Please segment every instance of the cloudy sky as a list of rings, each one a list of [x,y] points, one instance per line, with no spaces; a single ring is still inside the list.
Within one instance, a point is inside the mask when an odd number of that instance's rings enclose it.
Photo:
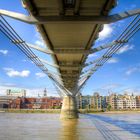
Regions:
[[[93,92],[98,91],[103,95],[108,94],[108,91],[114,91],[120,93],[124,91],[133,92],[136,94],[140,94],[140,53],[139,55],[140,49],[140,39],[139,41],[140,32],[138,32],[122,49],[100,69],[91,77],[84,88],[82,92],[85,95],[89,94],[93,94]],[[14,45],[0,32],[0,95],[4,95],[7,88],[23,88],[28,90],[27,95],[31,96],[35,96],[43,93],[44,88],[47,88],[48,94],[54,96],[58,95],[55,88],[52,83],[47,76],[43,73]],[[45,46],[39,34],[34,26],[27,24],[8,18],[6,18],[9,23],[26,42],[38,45],[43,48]],[[104,28],[102,32],[100,32],[98,41],[97,39],[93,47],[97,47],[100,45],[111,42],[118,37],[120,33],[124,30],[126,26],[133,18],[130,18],[123,20],[113,24],[104,25]],[[110,13],[110,15],[127,10],[137,9],[140,8],[140,4],[139,0],[118,0],[118,5]],[[25,14],[29,14],[22,6],[20,0],[11,0],[13,1],[5,0],[0,0],[0,9],[10,10],[15,12],[19,12]],[[89,55],[87,61],[91,61],[96,59],[100,57],[105,51],[104,51]],[[38,56],[52,62],[52,58],[50,56],[34,51]],[[47,66],[48,68],[53,69]]]

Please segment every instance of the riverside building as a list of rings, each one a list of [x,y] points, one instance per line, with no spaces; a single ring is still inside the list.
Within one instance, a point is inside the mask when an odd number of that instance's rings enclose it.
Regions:
[[[133,109],[137,109],[135,108],[139,109],[140,107],[140,96],[129,95],[126,93],[122,94],[124,95],[118,94],[118,95],[114,93],[112,93],[108,96],[99,96],[101,95],[97,92],[96,92],[92,95],[94,96],[82,96],[81,92],[77,98],[78,104],[78,108],[81,109],[91,109],[100,110],[108,108],[109,105],[112,110],[118,110]]]
[[[7,96],[11,97],[9,96],[13,97],[11,96],[18,97],[26,97],[26,90],[22,89],[7,89]]]

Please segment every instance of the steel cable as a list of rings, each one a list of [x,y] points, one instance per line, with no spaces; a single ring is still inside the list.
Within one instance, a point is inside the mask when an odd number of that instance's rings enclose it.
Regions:
[[[80,85],[76,94],[79,92],[79,91],[85,84],[90,77],[102,66],[117,52],[118,52],[118,51],[124,44],[123,42],[122,44],[118,44],[114,45],[106,51],[104,55],[103,54],[102,59],[100,59],[95,63],[94,67],[93,67],[85,72],[83,73],[86,74],[87,72],[90,73],[85,76],[86,78],[86,80]],[[127,41],[131,39],[140,29],[139,27],[140,25],[139,20],[140,22],[139,15],[137,15],[133,20],[126,28],[116,40],[120,41],[124,41],[128,40]]]
[[[60,81],[57,80],[59,79],[55,79],[55,76],[51,74],[47,68],[40,60],[33,52],[29,47],[16,32],[4,18],[4,16],[3,18],[0,14],[1,19],[0,22],[1,23],[0,26],[0,31],[13,43],[22,51],[25,55],[39,67],[44,73],[48,75],[48,76],[53,82],[61,87],[62,90],[64,88],[62,80]],[[13,41],[17,41],[17,43],[15,42]]]

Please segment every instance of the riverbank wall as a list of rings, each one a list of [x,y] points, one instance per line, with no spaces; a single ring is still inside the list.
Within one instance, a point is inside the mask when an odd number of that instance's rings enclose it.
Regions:
[[[0,114],[1,112],[16,113],[60,113],[61,111],[61,109],[0,109]],[[86,109],[79,109],[79,111],[78,109],[79,113],[83,114],[92,113],[103,113],[107,114],[116,113],[116,114],[119,113],[117,114],[124,113],[132,113],[136,112],[140,113],[140,109],[130,110],[116,110],[106,111],[100,110]]]

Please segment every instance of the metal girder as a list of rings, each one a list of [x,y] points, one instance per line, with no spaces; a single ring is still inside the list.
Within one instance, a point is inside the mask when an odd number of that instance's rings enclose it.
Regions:
[[[38,22],[38,21],[35,17],[31,16],[28,16],[23,14],[10,11],[4,10],[1,9],[0,11],[0,15],[2,15],[10,17],[17,20],[31,24],[34,24]]]
[[[54,79],[56,78],[52,75],[48,73],[48,75],[59,89],[60,89],[60,92],[61,90],[63,94],[72,96],[72,94],[69,90],[64,87],[60,81],[57,80],[59,79]]]
[[[97,59],[84,64],[84,66],[88,66],[94,64],[98,62],[104,58],[111,58],[111,56],[103,56]]]
[[[63,69],[75,69],[75,68],[79,69],[84,67],[86,65],[77,63],[70,62],[72,63],[67,62],[63,62],[58,65]]]
[[[81,74],[63,74],[62,72],[62,77],[67,77],[71,76],[71,75],[79,77],[78,76]]]
[[[84,55],[89,54],[91,54],[102,50],[108,48],[112,47],[114,45],[121,43],[125,43],[128,41],[123,41],[119,40],[121,41],[114,41],[110,43],[100,46],[96,48],[90,49],[92,50],[77,49],[61,49],[63,48],[59,49],[56,49],[53,51],[43,48],[40,47],[36,45],[34,45],[27,43],[28,47],[29,47],[42,52],[48,54],[72,54],[70,53],[75,54],[86,54]],[[24,42],[23,42],[16,40],[11,41],[15,44],[26,43]],[[73,66],[72,64],[71,68]]]
[[[73,67],[61,66],[60,69],[63,70],[80,70],[81,67]]]
[[[32,17],[34,16],[29,16],[22,14],[10,11],[4,10],[0,10],[0,14],[3,15],[19,20],[23,22],[25,22],[31,24],[38,24],[49,23],[56,22],[54,23],[60,22],[58,23],[65,22],[81,22],[79,23],[84,22],[98,24],[107,24],[119,21],[120,20],[124,19],[128,17],[130,17],[134,15],[140,14],[140,9],[136,9],[134,10],[126,11],[121,13],[108,16],[78,16],[80,15],[76,16],[66,16],[62,15],[58,16],[40,16]]]
[[[43,71],[45,72],[43,73],[47,72],[45,73],[49,73],[56,76],[61,77],[61,74],[59,73],[57,73],[53,71],[44,69]]]
[[[98,70],[94,67],[90,68],[90,69],[83,72],[82,71],[82,75],[80,75],[80,78],[84,77],[92,73],[93,72],[97,71]]]
[[[74,83],[78,81],[74,78],[75,79],[68,78],[64,80],[66,83]]]
[[[96,48],[91,49],[90,52],[90,53],[94,53],[102,50],[105,49],[112,47],[114,45],[122,43],[127,43],[127,41],[123,40],[125,41],[120,41],[122,40],[118,41],[114,41],[110,43],[100,46]]]
[[[88,76],[88,75],[92,73],[89,71],[88,72],[83,74],[82,76],[81,74],[79,81],[83,78]]]
[[[50,72],[47,72],[50,74],[58,80],[62,81],[63,84],[63,80],[60,76]]]
[[[81,65],[79,64],[72,64],[74,65],[70,64],[72,65],[66,64],[59,64],[60,67],[81,67]]]
[[[84,66],[88,66],[96,63],[100,60],[103,59],[101,58],[103,57],[99,58],[95,60],[91,61],[87,63],[86,62]]]
[[[59,66],[55,64],[50,63],[46,60],[39,58],[39,60],[46,64],[56,68],[59,68]]]
[[[61,76],[64,78],[77,78],[79,76],[71,75],[72,76],[68,75],[62,76],[64,75]]]
[[[50,50],[43,48],[39,47],[39,46],[28,43],[25,44],[27,44],[29,48],[33,48],[34,49],[42,52],[48,54],[54,54],[54,52]],[[16,40],[12,40],[12,43],[17,44],[22,44],[26,42],[24,41]]]
[[[40,51],[47,54],[54,54],[53,51],[43,48],[42,48],[38,46],[27,43],[28,47],[29,47],[36,50]]]
[[[94,48],[90,50],[86,50],[82,48],[80,49],[65,49],[59,48],[58,50],[58,48],[54,50],[54,53],[57,54],[86,54],[84,55],[95,53],[102,50],[112,47],[114,45],[122,43],[127,43],[127,41],[125,40],[117,40],[119,41],[114,41],[110,43],[103,45],[100,46],[96,48]]]
[[[90,51],[88,50],[82,49],[84,48],[78,49],[68,49],[60,48],[56,48],[58,49],[54,49],[54,53],[57,54],[89,54]]]
[[[58,77],[48,72],[47,75],[55,82],[61,86],[63,86],[63,81]]]
[[[55,83],[55,85],[59,90],[62,94],[63,96],[67,96],[67,93],[63,90]]]
[[[84,81],[89,77],[87,76],[85,77],[84,77],[78,81],[79,88],[81,86]]]

